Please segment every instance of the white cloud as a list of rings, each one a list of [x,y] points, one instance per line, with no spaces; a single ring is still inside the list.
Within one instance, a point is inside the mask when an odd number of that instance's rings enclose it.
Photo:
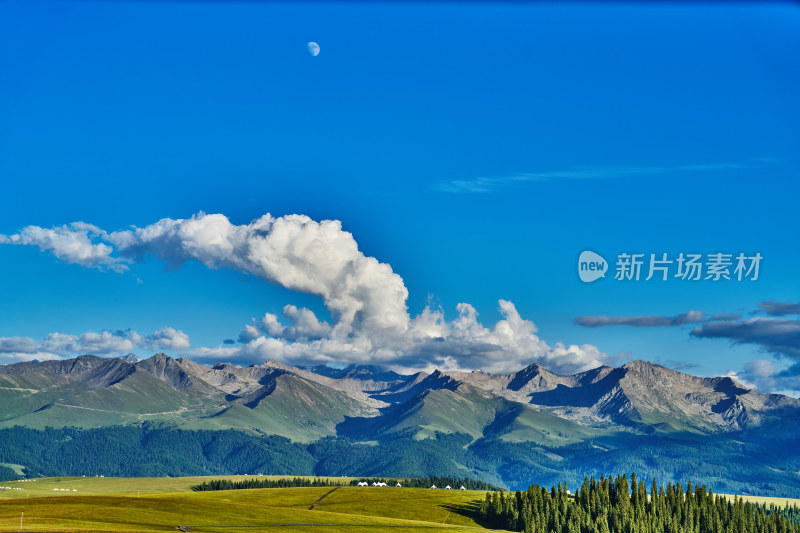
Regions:
[[[239,341],[242,343],[246,343],[262,335],[257,327],[253,325],[245,325],[244,329],[240,332],[239,337]]]
[[[12,352],[0,352],[0,365],[14,364],[15,363],[33,361],[39,361],[60,359],[59,355],[47,352],[34,352],[30,353]]]
[[[150,335],[140,336],[132,332],[131,337],[135,344],[143,348],[155,350],[184,350],[190,348],[190,343],[189,336],[182,331],[169,327],[164,327]]]
[[[529,173],[521,173],[504,176],[484,176],[472,178],[441,181],[433,184],[433,190],[449,193],[487,193],[502,188],[521,185],[526,183],[556,180],[573,180],[606,179],[633,176],[644,176],[664,174],[675,172],[716,172],[728,170],[746,168],[739,164],[719,163],[717,164],[697,164],[670,166],[618,166],[596,167],[579,167],[571,169]]]
[[[544,367],[552,369],[560,370],[562,374],[570,374],[594,368],[609,363],[607,356],[596,347],[588,344],[580,345],[572,345],[566,346],[560,342],[557,342],[554,348],[539,361]]]
[[[265,313],[258,325],[247,325],[240,334],[240,342],[248,342],[264,333],[272,337],[294,340],[318,339],[330,335],[333,329],[326,321],[320,321],[310,309],[297,307],[293,305],[286,305],[283,309],[283,314],[290,322],[289,326],[283,325],[277,315],[270,313]]]
[[[80,340],[78,336],[59,333],[51,333],[42,341],[42,349],[52,353],[67,354],[75,353],[80,351]]]
[[[500,372],[516,370],[523,366],[536,362],[558,373],[569,374],[599,366],[609,358],[592,345],[575,346],[557,343],[552,348],[537,336],[535,323],[522,319],[512,302],[500,300],[500,312],[504,317],[491,327],[482,325],[473,306],[464,303],[457,305],[458,317],[448,323],[441,310],[426,309],[411,321],[404,335],[378,337],[364,330],[343,339],[328,335],[316,338],[286,336],[287,327],[280,325],[275,315],[268,313],[261,321],[261,327],[246,325],[240,337],[241,346],[223,346],[190,350],[186,353],[189,357],[210,362],[223,360],[249,362],[277,359],[289,364],[304,365],[330,362],[382,364],[399,371],[440,369],[461,370],[480,368],[490,372]],[[312,312],[306,309],[302,313],[310,324],[314,323],[307,314]],[[296,308],[290,307],[286,314],[294,314]]]
[[[764,378],[773,376],[779,372],[778,367],[771,360],[760,359],[749,362],[745,366],[745,371],[750,375],[757,378]]]
[[[265,313],[261,320],[261,328],[269,335],[275,337],[282,337],[286,327],[281,324],[278,316],[271,313]],[[256,334],[254,338],[258,336],[258,334]]]
[[[317,222],[303,215],[291,215],[276,218],[266,215],[246,225],[233,225],[223,214],[208,215],[201,213],[187,220],[164,219],[150,226],[111,234],[110,241],[116,244],[122,255],[135,260],[150,253],[176,266],[188,259],[197,259],[210,268],[228,267],[256,275],[290,289],[320,296],[336,319],[334,335],[346,336],[356,328],[402,332],[407,328],[408,316],[405,303],[408,293],[401,278],[389,266],[361,253],[352,235],[342,230],[340,221]]]
[[[168,350],[177,351],[190,349],[190,341],[188,335],[182,331],[169,327],[165,327],[153,333],[145,335],[140,335],[134,331],[102,332],[86,332],[79,335],[73,335],[56,332],[48,334],[40,343],[31,338],[25,337],[0,338],[0,359],[9,360],[54,359],[86,354],[102,356],[119,356],[130,352],[136,348],[147,350]]]
[[[787,366],[780,366],[772,361],[764,359],[757,359],[747,363],[740,372],[731,372],[727,374],[739,381],[748,388],[752,388],[762,392],[776,392],[797,397],[800,393],[800,365],[796,364]]]
[[[743,377],[740,373],[731,370],[726,373],[723,377],[727,377],[731,378],[743,386],[748,389],[756,389],[759,387],[754,383],[750,382],[747,378]]]
[[[331,331],[331,326],[326,322],[320,321],[312,311],[306,308],[298,308],[293,305],[286,305],[283,309],[284,315],[291,320],[292,325],[284,330],[283,336],[290,339],[309,338],[320,338],[328,335]]]
[[[35,246],[41,250],[50,252],[59,259],[67,263],[103,268],[119,272],[123,271],[128,268],[120,258],[112,257],[113,247],[105,243],[92,241],[105,236],[105,232],[93,225],[82,222],[75,222],[70,224],[47,229],[36,226],[27,226],[18,233],[0,238],[0,243]]]
[[[39,348],[38,344],[34,339],[27,337],[0,337],[0,352],[5,353],[35,353]]]
[[[126,337],[113,334],[107,331],[100,332],[102,333],[90,332],[84,333],[80,335],[79,340],[80,351],[87,354],[98,355],[107,355],[115,353],[127,353],[134,349],[134,342]]]
[[[185,350],[188,356],[203,359],[255,361],[273,358],[296,364],[321,362],[376,363],[403,369],[423,368],[432,365],[455,369],[483,368],[488,371],[506,371],[537,361],[560,373],[584,370],[601,364],[607,357],[592,346],[568,346],[558,343],[552,348],[539,337],[534,323],[521,317],[511,301],[499,300],[501,319],[488,328],[478,321],[476,309],[465,302],[457,305],[458,316],[452,322],[445,319],[443,310],[427,308],[414,318],[407,311],[408,291],[401,277],[388,265],[362,253],[353,237],[335,220],[315,221],[301,214],[276,217],[267,214],[247,224],[235,225],[225,215],[199,213],[188,219],[163,219],[153,224],[110,233],[80,222],[48,230],[29,230],[41,236],[21,244],[33,244],[63,259],[93,267],[120,269],[151,254],[176,267],[193,258],[211,268],[230,268],[256,276],[289,289],[319,296],[330,313],[332,324],[319,319],[311,309],[285,305],[282,317],[269,313],[245,326],[238,338],[242,345],[189,349],[188,336],[169,327],[149,336],[85,333],[77,339],[79,349],[103,354],[128,351],[135,345]],[[57,340],[74,347],[75,339],[52,339],[54,347]]]

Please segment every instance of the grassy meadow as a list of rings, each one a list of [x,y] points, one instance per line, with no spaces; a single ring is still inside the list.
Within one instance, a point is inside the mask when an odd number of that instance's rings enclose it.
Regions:
[[[22,515],[22,531],[49,532],[103,532],[112,531],[139,532],[176,531],[179,526],[195,532],[284,531],[311,531],[362,532],[380,528],[400,532],[445,530],[451,532],[472,532],[484,529],[473,519],[475,509],[486,493],[482,491],[432,490],[428,489],[359,487],[343,486],[332,492],[332,487],[287,488],[194,492],[190,488],[204,481],[223,478],[238,481],[257,478],[279,479],[286,476],[206,476],[198,477],[160,478],[66,477],[0,482],[0,531],[20,531],[20,519]],[[746,500],[761,503],[800,505],[800,500],[744,496]],[[323,478],[335,483],[348,484],[352,478]]]
[[[331,491],[330,487],[263,489],[205,492],[191,492],[191,486],[217,477],[188,477],[184,478],[42,478],[35,481],[0,482],[0,486],[12,489],[0,489],[0,531],[20,531],[20,519],[23,512],[22,531],[57,531],[80,532],[118,531],[135,532],[174,531],[179,525],[196,532],[217,531],[334,531],[338,532],[363,531],[389,526],[391,531],[419,531],[443,529],[454,532],[475,531],[482,528],[472,519],[472,511],[485,493],[481,491],[452,491],[404,488],[342,487],[331,493],[310,510],[312,505]],[[241,480],[249,476],[225,476],[226,479]],[[247,527],[209,528],[222,525]],[[349,482],[349,478],[333,478],[338,481]]]

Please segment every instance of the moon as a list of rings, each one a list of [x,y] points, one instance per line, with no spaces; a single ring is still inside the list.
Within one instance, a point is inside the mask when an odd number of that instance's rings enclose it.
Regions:
[[[317,43],[312,41],[307,43],[307,47],[310,54],[315,57],[320,53],[320,47]]]

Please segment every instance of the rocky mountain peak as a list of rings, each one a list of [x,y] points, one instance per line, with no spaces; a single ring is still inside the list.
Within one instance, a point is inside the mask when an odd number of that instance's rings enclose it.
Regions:
[[[121,359],[125,362],[131,364],[135,364],[143,360],[139,357],[132,353],[128,353],[128,354],[122,357]]]

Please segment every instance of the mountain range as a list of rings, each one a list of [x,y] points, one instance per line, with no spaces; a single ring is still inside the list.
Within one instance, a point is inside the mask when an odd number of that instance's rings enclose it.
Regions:
[[[557,375],[536,364],[508,374],[442,371],[404,375],[371,366],[299,368],[273,361],[244,367],[222,362],[209,366],[158,354],[143,360],[131,355],[113,359],[84,355],[73,359],[0,365],[0,428],[99,428],[141,426],[187,431],[239,431],[252,437],[281,436],[295,444],[316,447],[332,441],[397,450],[400,442],[431,446],[459,439],[459,445],[482,459],[505,453],[507,461],[496,460],[492,471],[481,472],[481,467],[463,467],[475,476],[512,485],[520,472],[577,472],[577,468],[621,468],[627,462],[667,478],[678,478],[686,462],[674,457],[677,449],[702,461],[714,446],[728,447],[714,479],[734,483],[742,466],[724,462],[745,460],[751,474],[770,478],[773,486],[800,487],[800,453],[786,453],[786,443],[798,443],[800,400],[786,396],[756,392],[728,377],[703,378],[677,372],[649,362],[635,361],[617,368],[601,367],[569,376]],[[508,472],[509,464],[519,464],[515,472]]]
[[[88,355],[66,360],[19,363],[0,367],[0,428],[18,425],[37,428],[70,426],[91,427],[158,421],[186,429],[239,429],[262,434],[279,435],[301,443],[338,435],[379,441],[398,433],[410,433],[416,438],[432,437],[437,433],[465,433],[476,439],[493,435],[508,441],[529,441],[558,446],[613,432],[652,434],[684,432],[712,434],[774,426],[783,420],[800,418],[800,399],[750,390],[729,377],[700,378],[637,360],[618,368],[602,367],[570,376],[560,376],[534,364],[513,373],[493,375],[480,372],[441,372],[402,375],[373,366],[294,368],[274,361],[243,367],[224,362],[208,366],[159,354],[143,360],[133,357],[109,359]]]

